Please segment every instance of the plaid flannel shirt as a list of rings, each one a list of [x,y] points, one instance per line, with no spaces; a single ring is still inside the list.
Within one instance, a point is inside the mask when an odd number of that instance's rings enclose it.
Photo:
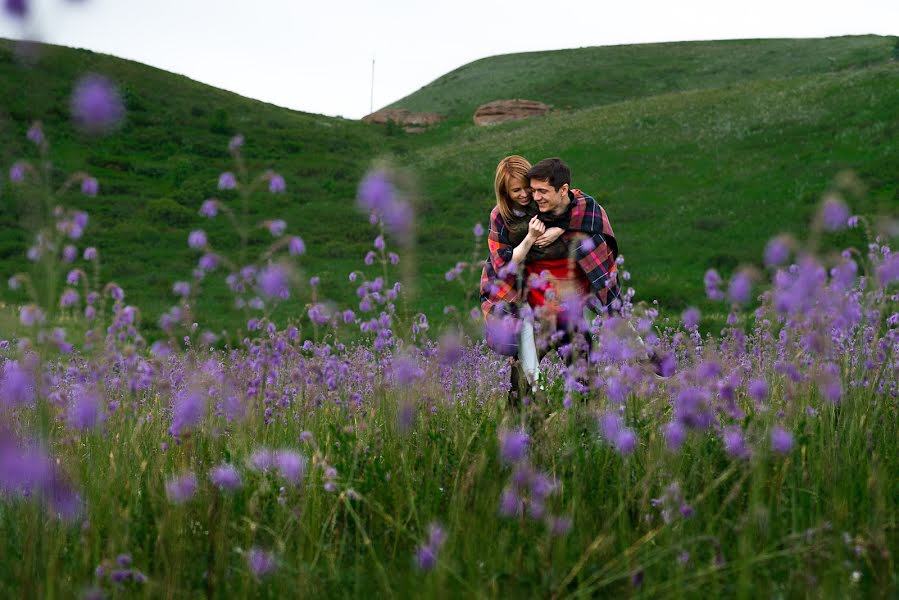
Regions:
[[[620,289],[617,278],[616,259],[618,255],[617,242],[606,212],[593,198],[576,189],[569,191],[570,204],[567,212],[568,226],[562,236],[569,244],[579,242],[575,250],[575,259],[579,269],[590,283],[592,294],[586,304],[599,313],[607,308],[614,300],[620,298]],[[489,256],[482,270],[480,289],[481,310],[486,317],[491,314],[506,314],[515,315],[521,294],[516,284],[517,270],[510,267],[512,251],[505,222],[497,207],[491,213],[488,241]],[[552,226],[551,220],[546,225]]]

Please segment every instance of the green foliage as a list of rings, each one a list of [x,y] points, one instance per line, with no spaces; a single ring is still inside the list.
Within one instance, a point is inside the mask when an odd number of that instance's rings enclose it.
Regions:
[[[155,225],[173,228],[183,228],[199,220],[195,211],[189,210],[180,204],[169,198],[152,199],[147,205],[147,219]]]

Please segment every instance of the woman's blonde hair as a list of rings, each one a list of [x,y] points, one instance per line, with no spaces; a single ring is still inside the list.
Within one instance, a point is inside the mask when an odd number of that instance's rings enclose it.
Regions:
[[[512,155],[504,158],[497,164],[495,179],[495,192],[497,207],[505,220],[510,220],[512,216],[513,201],[509,196],[507,190],[510,182],[515,179],[519,179],[528,182],[527,172],[531,169],[531,164],[523,157],[516,155]]]

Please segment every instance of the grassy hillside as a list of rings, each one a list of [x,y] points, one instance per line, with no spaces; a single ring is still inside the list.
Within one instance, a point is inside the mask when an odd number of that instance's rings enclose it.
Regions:
[[[41,45],[38,64],[24,67],[14,58],[12,43],[0,41],[0,163],[4,167],[0,193],[0,271],[5,277],[26,265],[23,253],[30,238],[22,228],[30,198],[6,182],[9,165],[21,158],[36,160],[37,152],[24,136],[32,121],[40,120],[50,141],[55,187],[71,172],[85,170],[100,181],[100,195],[90,199],[74,191],[64,198],[66,204],[84,208],[92,218],[82,243],[99,247],[105,276],[116,280],[152,323],[176,300],[170,291],[173,281],[188,279],[198,256],[185,242],[190,229],[207,228],[213,246],[234,251],[238,242],[224,218],[210,221],[196,214],[203,200],[214,195],[233,203],[235,194],[216,190],[219,173],[235,168],[227,147],[232,134],[242,133],[247,141],[243,151],[252,174],[271,167],[287,180],[287,194],[277,195],[260,192],[251,203],[250,214],[253,219],[281,218],[287,221],[289,233],[302,235],[311,250],[310,269],[321,275],[327,293],[350,293],[345,270],[325,270],[325,260],[355,265],[370,244],[370,226],[352,204],[358,182],[372,158],[391,144],[381,131],[358,122],[296,112],[238,96],[164,71],[88,51]],[[77,77],[90,71],[102,73],[120,85],[128,112],[124,128],[107,137],[98,139],[83,137],[70,125],[69,100]],[[209,279],[202,308],[216,328],[237,325],[239,314],[230,309],[230,296],[218,277]],[[250,240],[253,253],[268,246],[272,237],[261,228]],[[299,300],[281,308],[281,318],[302,309]],[[14,302],[23,296],[12,294],[3,285],[3,297]]]
[[[851,72],[752,82],[721,88],[668,94],[467,132],[466,143],[436,146],[417,155],[416,162],[423,174],[429,202],[422,234],[425,255],[442,248],[449,255],[465,252],[468,243],[457,243],[458,223],[485,222],[492,204],[492,172],[501,156],[516,152],[534,160],[553,155],[563,156],[572,166],[574,185],[596,196],[608,211],[641,299],[657,299],[667,308],[678,309],[703,300],[702,276],[707,267],[715,267],[728,277],[739,264],[760,264],[764,244],[775,234],[789,231],[801,239],[822,195],[841,171],[853,170],[868,187],[867,194],[846,198],[857,213],[869,215],[899,215],[899,108],[899,62]],[[823,240],[836,248],[864,244],[859,232],[845,232]]]
[[[571,163],[576,185],[597,196],[609,212],[641,299],[657,298],[671,312],[699,303],[707,314],[721,309],[702,304],[701,278],[706,266],[716,266],[727,277],[739,263],[757,263],[766,239],[783,230],[800,236],[822,193],[841,170],[854,170],[869,188],[869,194],[849,199],[857,213],[895,215],[899,204],[899,64],[890,58],[898,39],[870,36],[819,40],[771,40],[669,44],[589,49],[493,57],[454,71],[452,85],[435,83],[397,104],[420,110],[449,110],[450,122],[419,136],[345,120],[295,112],[233,95],[154,68],[89,52],[45,46],[36,67],[19,66],[8,43],[0,43],[0,155],[0,275],[25,268],[27,197],[6,182],[5,173],[13,160],[36,157],[24,134],[33,120],[42,120],[50,142],[56,185],[71,171],[86,170],[100,180],[101,194],[94,200],[73,192],[65,201],[86,208],[92,220],[82,244],[99,247],[107,277],[115,277],[152,324],[173,301],[172,282],[188,278],[197,256],[185,243],[190,229],[206,228],[215,247],[234,250],[237,240],[223,219],[209,221],[196,214],[201,202],[214,194],[230,202],[235,198],[215,190],[219,172],[233,168],[226,146],[232,134],[246,136],[245,154],[254,173],[270,167],[286,177],[286,195],[257,194],[250,205],[253,219],[285,218],[289,231],[306,239],[305,274],[322,276],[321,295],[348,305],[353,299],[347,272],[360,267],[374,233],[353,205],[357,182],[373,159],[386,157],[419,175],[418,296],[410,310],[424,310],[438,322],[447,303],[466,310],[463,287],[442,277],[457,261],[472,257],[471,227],[486,220],[492,201],[491,181],[497,160],[516,152],[535,160],[557,154]],[[86,71],[102,72],[121,84],[128,111],[125,127],[100,140],[82,138],[69,124],[68,103],[74,81]],[[483,129],[470,125],[470,110],[506,85],[520,93],[499,94],[546,100],[563,109],[547,117]],[[244,317],[233,309],[220,277],[209,279],[201,308],[210,327],[235,329]],[[300,313],[308,288],[276,313],[278,320]],[[537,84],[567,90],[565,104],[537,95]],[[863,241],[855,232],[825,240],[837,247]],[[272,238],[262,230],[250,239],[252,249],[263,250]],[[3,288],[0,298],[15,304],[24,298]],[[464,283],[473,293],[477,278]]]
[[[720,87],[749,81],[843,71],[888,62],[897,38],[874,36],[852,36],[821,39],[738,40],[609,46],[511,54],[486,58],[465,65],[440,77],[423,88],[391,105],[417,111],[433,111],[468,122],[477,106],[496,99],[523,98],[544,102],[560,110],[577,109],[677,91]]]

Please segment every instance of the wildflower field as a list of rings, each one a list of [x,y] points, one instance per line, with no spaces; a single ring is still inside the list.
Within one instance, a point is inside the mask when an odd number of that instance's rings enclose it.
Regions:
[[[90,240],[91,217],[74,198],[96,198],[104,182],[85,171],[63,172],[53,165],[52,131],[32,122],[24,136],[29,153],[3,165],[10,193],[27,200],[29,237],[21,247],[25,268],[6,275],[16,311],[0,329],[0,592],[5,597],[496,597],[894,597],[897,593],[899,486],[899,259],[895,218],[853,213],[851,202],[864,196],[859,178],[843,171],[810,213],[806,236],[774,236],[755,260],[724,275],[709,267],[697,285],[703,296],[666,321],[653,300],[636,301],[626,260],[618,259],[625,297],[612,314],[571,320],[574,342],[561,345],[536,323],[541,347],[558,346],[543,359],[540,385],[518,406],[508,406],[510,361],[484,346],[473,295],[480,264],[467,258],[440,275],[443,284],[464,283],[437,328],[412,300],[433,281],[417,275],[416,214],[408,171],[380,162],[355,182],[355,206],[341,215],[367,234],[358,264],[334,263],[327,276],[342,279],[353,294],[334,299],[321,292],[317,273],[302,271],[310,242],[276,213],[259,218],[253,199],[261,193],[280,199],[295,183],[278,172],[247,164],[253,141],[236,134],[220,152],[232,161],[217,177],[218,197],[196,200],[191,215],[204,220],[178,242],[195,255],[169,283],[162,313],[151,322]],[[66,109],[81,135],[114,137],[125,112],[119,88],[103,75],[79,78]],[[209,288],[224,291],[238,326],[224,331],[208,328],[201,298]],[[472,222],[463,235],[481,259],[484,228]],[[708,333],[699,301],[723,315],[724,326]],[[863,240],[863,244],[833,250],[834,235]],[[514,323],[500,323],[498,335],[515,336]],[[648,351],[659,358],[658,370],[646,363]],[[302,296],[302,310],[283,310]]]

